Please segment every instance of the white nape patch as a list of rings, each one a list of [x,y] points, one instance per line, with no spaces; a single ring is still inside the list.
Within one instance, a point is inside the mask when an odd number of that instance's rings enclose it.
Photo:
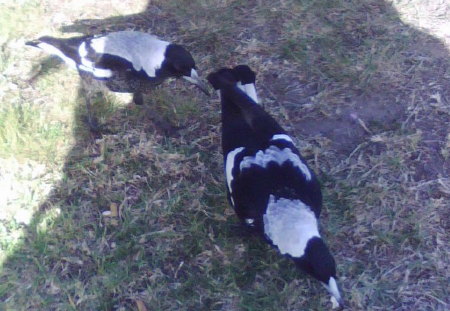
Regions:
[[[274,162],[280,165],[289,160],[294,166],[298,167],[308,181],[311,180],[311,173],[307,167],[295,153],[294,154],[290,148],[279,149],[277,146],[271,146],[264,151],[260,150],[253,156],[248,156],[244,157],[240,164],[240,168],[241,172],[244,169],[249,168],[253,165],[257,165],[266,168],[270,162]]]
[[[52,45],[42,42],[43,43],[39,43],[37,46],[46,52],[50,54],[55,55],[61,58],[70,68],[75,69],[77,68],[76,62],[72,59],[66,56],[63,52]]]
[[[234,167],[235,158],[237,154],[239,154],[243,149],[244,151],[244,147],[238,147],[227,154],[225,165],[225,171],[228,189],[231,195],[232,192],[231,183],[233,179],[232,171]],[[233,204],[234,206],[234,201]]]
[[[264,226],[264,231],[267,236],[279,250],[281,254],[288,254],[296,258],[303,256],[308,242],[312,237],[320,237],[318,230],[318,225],[316,217],[310,208],[300,200],[292,200],[281,198],[277,200],[271,194],[266,212],[263,216]]]
[[[328,284],[329,285],[325,284],[324,285],[330,294],[336,299],[337,303],[341,303],[342,299],[338,288],[337,283],[334,277],[330,277]]]
[[[275,134],[271,139],[271,141],[278,140],[283,140],[293,143],[293,141],[291,137],[285,134]]]
[[[108,35],[92,39],[90,43],[91,47],[98,53],[105,54],[105,53],[123,58],[132,63],[133,67],[136,71],[144,70],[149,77],[156,77],[156,70],[160,68],[165,57],[164,55],[167,47],[170,43],[165,41],[160,40],[155,36],[140,32],[130,31],[122,31],[120,32],[110,33]]]
[[[256,103],[259,104],[257,95],[255,85],[253,83],[249,83],[242,86],[246,89],[245,90],[246,94]]]

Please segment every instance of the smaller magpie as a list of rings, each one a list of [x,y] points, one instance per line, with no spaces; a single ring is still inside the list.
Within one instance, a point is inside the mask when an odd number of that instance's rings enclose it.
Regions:
[[[342,306],[343,302],[336,281],[336,265],[333,257],[319,233],[318,222],[322,205],[322,197],[320,185],[315,174],[309,167],[286,132],[257,102],[254,72],[245,64],[232,69],[224,68],[208,75],[207,79],[220,94],[221,100],[222,142],[227,192],[230,203],[244,225],[258,233],[270,244],[277,248],[280,253],[291,258],[298,267],[320,281],[326,287],[334,302]]]
[[[133,93],[133,101],[137,104],[143,104],[143,94],[160,84],[166,79],[172,77],[177,78],[181,77],[200,88],[205,94],[210,95],[207,86],[200,78],[196,70],[195,62],[192,56],[183,46],[158,39],[157,37],[146,33],[135,31],[122,31],[96,36],[82,36],[63,39],[45,36],[25,44],[39,48],[49,53],[59,57],[70,67],[79,71],[85,91],[89,92],[93,83],[99,81],[111,91],[118,92]],[[89,94],[86,99],[86,104],[90,126],[93,126],[89,98]]]

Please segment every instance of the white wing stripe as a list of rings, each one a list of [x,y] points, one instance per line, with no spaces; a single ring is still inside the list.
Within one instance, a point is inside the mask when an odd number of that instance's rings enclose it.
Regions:
[[[244,147],[240,147],[231,151],[227,154],[225,168],[226,178],[229,192],[231,193],[232,191],[231,187],[231,183],[233,179],[232,171],[234,167],[235,158],[237,154],[239,154],[243,149],[244,151]]]
[[[283,140],[293,143],[293,141],[291,137],[285,134],[278,134],[274,135],[271,139],[271,141],[278,140]]]
[[[240,164],[240,169],[241,171],[247,168],[249,168],[253,165],[257,165],[266,168],[270,162],[274,162],[280,165],[289,160],[294,166],[298,167],[308,181],[311,180],[311,173],[305,164],[301,160],[297,154],[293,153],[290,148],[286,148],[282,149],[282,150],[275,146],[271,146],[264,151],[260,150],[253,156],[248,156],[244,157]]]

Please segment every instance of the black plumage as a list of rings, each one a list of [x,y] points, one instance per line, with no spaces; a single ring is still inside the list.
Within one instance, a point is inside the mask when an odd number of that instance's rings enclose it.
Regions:
[[[322,282],[337,301],[343,303],[336,282],[336,270],[334,260],[318,231],[318,221],[322,205],[322,198],[320,185],[314,173],[307,165],[285,130],[259,105],[252,98],[241,85],[255,85],[255,75],[248,66],[243,65],[230,69],[222,69],[209,75],[208,79],[215,89],[220,91],[222,115],[222,148],[224,157],[228,196],[237,215],[245,225],[259,233],[282,253],[292,258],[298,267]]]

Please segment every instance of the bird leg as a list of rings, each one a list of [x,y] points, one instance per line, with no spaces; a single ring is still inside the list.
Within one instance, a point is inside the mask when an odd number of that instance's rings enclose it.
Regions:
[[[81,81],[82,91],[83,96],[85,100],[86,109],[87,115],[86,119],[89,129],[91,133],[98,134],[104,131],[98,120],[95,116],[93,112],[91,101],[93,97],[93,93],[92,86],[89,82],[90,79],[86,79],[86,80],[82,77]]]
[[[142,92],[138,91],[134,93],[133,94],[133,102],[137,105],[143,105],[144,101],[143,95]]]
[[[85,100],[87,115],[87,121],[89,128],[90,131],[94,133],[96,133],[100,132],[100,126],[97,118],[93,115],[91,101],[89,97],[91,96],[85,96]]]

